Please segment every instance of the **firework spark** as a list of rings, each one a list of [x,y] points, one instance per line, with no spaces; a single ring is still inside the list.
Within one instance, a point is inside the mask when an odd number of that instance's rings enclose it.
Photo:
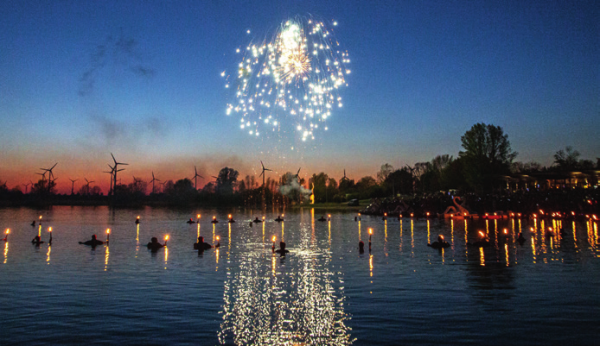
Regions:
[[[315,138],[315,132],[321,129],[327,130],[326,121],[332,114],[333,108],[342,108],[342,100],[338,90],[347,85],[345,76],[352,72],[346,67],[350,62],[348,53],[340,50],[339,45],[332,33],[323,22],[308,18],[297,17],[283,22],[272,39],[259,44],[249,44],[244,51],[239,49],[235,51],[244,56],[238,66],[236,85],[236,103],[227,105],[226,115],[236,113],[240,115],[240,127],[251,135],[259,136],[263,129],[267,131],[278,131],[283,127],[293,127],[299,134],[303,141]],[[224,71],[221,75],[228,79],[228,74]],[[224,87],[229,88],[229,83]]]

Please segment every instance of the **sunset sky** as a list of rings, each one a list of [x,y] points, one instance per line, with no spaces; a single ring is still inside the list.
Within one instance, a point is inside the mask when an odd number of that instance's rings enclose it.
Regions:
[[[0,180],[10,187],[39,179],[35,173],[58,162],[55,172],[60,193],[70,191],[70,178],[77,179],[76,190],[85,177],[108,192],[110,153],[129,165],[121,175],[122,183],[132,182],[132,175],[150,181],[152,172],[162,180],[194,177],[194,164],[207,183],[224,166],[236,168],[242,176],[260,173],[260,159],[272,170],[271,178],[302,167],[301,176],[323,171],[339,179],[345,168],[350,179],[375,174],[384,162],[399,168],[443,154],[458,155],[461,135],[479,121],[503,127],[518,154],[517,161],[551,164],[553,153],[570,144],[589,160],[600,156],[600,2],[592,1],[314,1],[0,1]],[[333,29],[340,46],[349,53],[351,73],[346,77],[347,86],[339,91],[344,103],[327,122],[329,130],[304,143],[297,136],[277,134],[256,138],[239,129],[239,117],[225,114],[226,105],[236,100],[232,89],[226,89],[221,72],[235,73],[241,56],[234,51],[267,36],[288,17],[314,15],[329,23],[338,22]]]

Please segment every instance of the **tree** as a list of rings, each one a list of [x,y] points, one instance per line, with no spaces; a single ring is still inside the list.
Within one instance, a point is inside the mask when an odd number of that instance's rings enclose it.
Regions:
[[[572,148],[571,146],[566,146],[565,150],[561,150],[557,151],[554,155],[555,160],[554,163],[557,164],[558,168],[562,170],[570,170],[577,169],[580,153]]]
[[[379,172],[377,172],[377,182],[381,184],[382,183],[384,182],[389,175],[390,174],[394,171],[394,167],[387,163],[383,164],[385,165],[382,165]]]
[[[500,126],[488,125],[481,123],[476,124],[461,137],[462,146],[464,151],[459,152],[459,157],[464,159],[464,173],[467,182],[472,189],[479,190],[483,189],[486,190],[495,187],[499,182],[498,176],[510,172],[511,163],[517,155],[517,152],[512,151],[508,137]]]
[[[239,173],[235,169],[226,167],[221,169],[216,180],[217,188],[218,193],[222,195],[229,195],[233,194],[234,188],[237,184],[237,180]]]

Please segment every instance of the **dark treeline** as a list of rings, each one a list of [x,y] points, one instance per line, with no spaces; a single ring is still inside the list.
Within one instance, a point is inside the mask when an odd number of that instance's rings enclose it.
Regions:
[[[197,190],[192,180],[186,178],[175,181],[171,180],[154,185],[135,178],[131,184],[118,184],[105,196],[98,186],[90,186],[91,181],[68,194],[57,194],[55,181],[43,177],[38,182],[24,185],[31,188],[24,194],[20,185],[10,189],[5,184],[0,185],[0,204],[5,205],[36,205],[59,204],[88,205],[112,204],[116,206],[154,205],[233,205],[257,207],[266,206],[285,206],[307,202],[312,194],[316,203],[340,203],[349,201],[371,199],[380,206],[377,210],[394,210],[403,209],[441,211],[450,204],[449,194],[469,196],[468,203],[473,210],[519,209],[513,205],[519,199],[522,206],[540,198],[546,201],[550,190],[560,188],[565,189],[584,190],[588,192],[554,192],[551,196],[569,193],[561,199],[565,203],[572,199],[571,195],[579,194],[578,201],[596,200],[600,159],[593,161],[580,158],[580,153],[569,146],[554,153],[554,163],[547,168],[536,162],[525,163],[514,161],[518,154],[512,150],[507,136],[501,127],[480,123],[475,125],[461,137],[462,150],[456,157],[446,154],[437,156],[430,161],[417,163],[397,169],[387,163],[382,165],[375,177],[365,176],[356,181],[345,176],[337,179],[324,172],[314,174],[307,180],[289,172],[278,178],[249,176],[241,177],[234,168],[224,167],[215,179]],[[531,179],[528,184],[509,184],[514,177],[538,175],[538,181]],[[575,171],[590,172],[574,186],[570,174]]]

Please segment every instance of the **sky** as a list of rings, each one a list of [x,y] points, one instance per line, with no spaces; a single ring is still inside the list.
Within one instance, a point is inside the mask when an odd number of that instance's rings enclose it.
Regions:
[[[1,1],[0,8],[0,179],[10,187],[38,180],[40,169],[59,163],[54,171],[60,193],[70,191],[72,178],[77,190],[86,178],[108,192],[110,153],[129,166],[120,175],[122,184],[131,182],[135,176],[149,182],[152,171],[159,180],[192,178],[196,165],[203,186],[225,166],[239,170],[240,176],[260,174],[260,160],[273,171],[267,176],[273,178],[300,168],[303,178],[322,171],[338,179],[344,175],[357,180],[366,175],[374,176],[382,164],[388,163],[397,168],[433,159],[436,155],[449,154],[457,157],[461,147],[460,137],[478,122],[502,126],[518,156],[516,160],[551,165],[554,152],[572,145],[586,160],[600,157],[600,3],[594,1],[281,1]],[[220,73],[236,75],[243,56],[235,50],[269,38],[288,18],[321,18],[350,59],[344,87],[338,90],[344,104],[327,119],[327,129],[304,143],[292,129],[255,137],[240,128],[239,114],[226,115],[227,104],[236,102],[235,78],[228,83]],[[281,116],[280,128],[296,126],[289,118]]]

